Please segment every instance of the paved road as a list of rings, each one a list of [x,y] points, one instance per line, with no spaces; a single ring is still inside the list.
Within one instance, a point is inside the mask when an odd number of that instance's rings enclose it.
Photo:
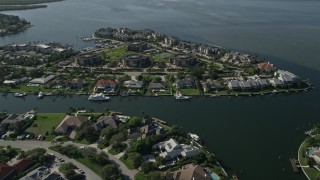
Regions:
[[[97,151],[98,152],[103,151],[109,156],[109,160],[116,164],[121,171],[125,178],[126,179],[131,179],[133,180],[135,175],[138,173],[138,170],[129,170],[125,164],[115,156],[109,153],[108,152],[106,149],[101,150],[98,148],[97,147],[97,144],[85,145],[71,142],[67,142],[64,144],[71,144],[75,145],[79,147],[82,146],[86,146],[97,148]]]
[[[26,150],[35,149],[33,148],[41,147],[46,148],[48,152],[55,154],[58,157],[62,157],[64,158],[66,162],[70,162],[74,163],[77,167],[81,168],[85,173],[87,177],[87,179],[92,180],[101,180],[101,177],[85,166],[73,159],[69,158],[66,156],[62,155],[59,153],[48,149],[48,148],[53,145],[49,142],[43,141],[8,141],[0,140],[0,146],[5,146],[10,145],[10,146]],[[135,175],[138,173],[138,170],[129,170],[123,162],[113,155],[107,152],[107,150],[103,150],[104,152],[108,154],[110,161],[111,161],[116,164],[121,171],[122,173],[125,177],[125,179],[131,179],[133,180]],[[96,147],[98,152],[103,151],[98,148],[97,147],[97,144],[87,145],[76,143],[74,143],[70,141],[68,141],[63,144],[63,145],[67,145],[69,144],[74,145],[78,147],[85,146],[83,147],[88,147],[88,146],[92,147]]]
[[[49,150],[48,147],[52,146],[50,142],[40,141],[6,141],[0,140],[0,146],[5,146],[9,145],[12,147],[19,148],[25,150],[29,150],[40,147],[47,149],[47,152],[55,154],[57,157],[61,157],[67,162],[71,162],[84,171],[87,178],[87,179],[92,180],[101,180],[103,179],[90,169],[73,159],[69,158],[66,156],[60,154],[60,153],[53,151]]]

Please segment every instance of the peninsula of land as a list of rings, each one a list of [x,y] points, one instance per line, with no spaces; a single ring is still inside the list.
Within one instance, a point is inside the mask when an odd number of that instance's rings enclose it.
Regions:
[[[6,36],[4,35],[14,34],[25,30],[31,26],[31,23],[23,19],[21,19],[17,16],[10,15],[0,14],[0,36]]]
[[[308,137],[303,142],[300,146],[298,152],[298,161],[295,162],[297,163],[293,163],[293,167],[294,171],[299,172],[300,168],[308,179],[318,179],[320,176],[320,170],[319,165],[320,167],[320,124],[316,124],[311,130],[305,132],[305,133]]]
[[[0,140],[0,165],[13,171],[2,172],[2,177],[17,179],[29,179],[29,177],[48,176],[54,176],[69,179],[133,179],[142,180],[175,179],[179,175],[187,179],[199,178],[209,180],[232,179],[218,162],[215,156],[202,145],[198,135],[184,132],[182,128],[169,125],[164,121],[146,115],[138,116],[127,116],[118,112],[110,112],[107,108],[104,113],[95,113],[80,109],[71,108],[68,113],[38,114],[34,110],[21,114],[0,113],[0,137],[4,140]],[[16,168],[23,166],[19,164],[24,164],[23,169]]]
[[[75,51],[71,46],[58,43],[51,43],[45,44],[41,43],[11,44],[1,47],[0,52],[1,72],[2,76],[0,89],[5,92],[13,92],[18,97],[22,97],[28,93],[33,93],[41,97],[46,94],[50,95],[77,94],[91,94],[88,100],[109,100],[111,96],[119,95],[124,96],[134,95],[147,96],[174,96],[178,99],[189,99],[193,96],[246,96],[307,91],[310,87],[309,83],[294,73],[281,69],[264,59],[241,52],[229,51],[218,46],[197,43],[186,41],[150,30],[133,30],[126,28],[104,28],[96,31],[91,37],[83,38],[84,41],[92,41],[96,43],[95,47],[88,47],[81,51]]]
[[[15,33],[21,32],[27,29],[31,26],[31,23],[25,20],[20,18],[17,16],[10,15],[0,14],[0,36],[4,36],[12,34],[17,34]],[[43,5],[43,3],[47,3],[61,1],[63,0],[0,0],[0,11],[4,11],[23,10],[41,8],[46,8],[47,6],[48,5]]]

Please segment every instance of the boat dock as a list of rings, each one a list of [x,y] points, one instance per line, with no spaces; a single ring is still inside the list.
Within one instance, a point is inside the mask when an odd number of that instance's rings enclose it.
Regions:
[[[296,173],[300,172],[300,167],[301,169],[299,161],[295,159],[291,158],[290,157],[290,162],[292,166],[294,172]]]

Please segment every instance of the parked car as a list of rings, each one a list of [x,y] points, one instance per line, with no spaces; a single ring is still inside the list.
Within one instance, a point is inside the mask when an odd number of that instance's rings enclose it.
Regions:
[[[86,173],[81,169],[79,167],[78,171],[82,174]]]
[[[1,136],[1,139],[4,139],[8,136],[5,134]]]
[[[43,136],[42,135],[38,135],[37,137],[38,138],[36,139],[41,141],[43,138]]]
[[[22,140],[27,136],[23,134],[23,135],[16,136],[18,137],[15,139],[19,140]]]

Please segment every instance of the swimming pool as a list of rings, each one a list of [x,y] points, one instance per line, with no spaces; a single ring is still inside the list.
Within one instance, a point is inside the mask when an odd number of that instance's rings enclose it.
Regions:
[[[210,176],[212,180],[219,180],[220,179],[218,175],[214,173],[209,173]]]
[[[307,151],[307,156],[311,156],[313,152],[313,149],[312,148],[308,148]]]

